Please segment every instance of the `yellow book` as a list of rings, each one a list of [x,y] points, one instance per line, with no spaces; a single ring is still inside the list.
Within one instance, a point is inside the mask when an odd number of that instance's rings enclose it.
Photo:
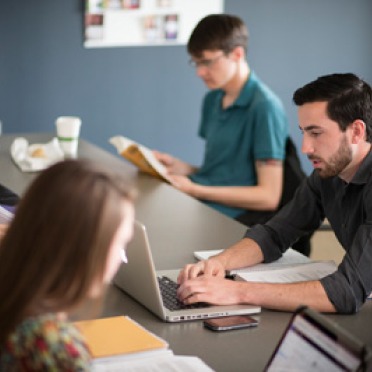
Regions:
[[[78,328],[85,338],[94,359],[128,355],[138,353],[168,349],[168,344],[164,340],[158,337],[137,323],[127,316],[119,316],[92,320],[73,322],[77,328]]]
[[[172,182],[168,176],[166,167],[156,159],[153,153],[150,149],[131,140],[125,137],[121,136],[117,136],[110,138],[109,142],[114,145],[120,155],[133,164],[138,167],[141,171],[151,175],[152,176],[163,180],[167,182],[172,183]]]

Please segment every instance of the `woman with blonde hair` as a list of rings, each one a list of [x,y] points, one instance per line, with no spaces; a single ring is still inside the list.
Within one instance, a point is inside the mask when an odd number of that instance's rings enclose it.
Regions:
[[[90,353],[82,337],[74,326],[68,322],[68,315],[86,300],[100,297],[125,257],[125,247],[132,235],[134,214],[132,189],[125,180],[88,161],[69,160],[54,165],[37,177],[18,205],[16,214],[0,246],[0,370],[11,371],[82,371],[89,370]]]

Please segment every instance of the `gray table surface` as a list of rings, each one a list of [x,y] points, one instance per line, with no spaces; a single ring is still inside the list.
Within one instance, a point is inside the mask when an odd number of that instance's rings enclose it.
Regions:
[[[136,218],[146,225],[157,269],[167,269],[180,268],[186,263],[194,261],[193,254],[195,250],[219,249],[227,247],[240,239],[244,233],[245,227],[162,182],[142,174],[137,177],[136,169],[118,156],[113,155],[81,139],[77,156],[95,160],[103,163],[119,172],[125,172],[130,177],[136,177],[139,191],[139,197],[136,203]],[[153,332],[166,340],[176,355],[197,355],[216,371],[262,371],[281,336],[290,318],[290,313],[265,310],[260,314],[260,323],[257,328],[221,333],[215,333],[204,329],[200,321],[176,324],[165,324],[147,310],[127,296],[118,288],[110,286],[104,302],[102,316],[128,315]],[[29,134],[25,135],[7,135],[0,137],[0,182],[21,196],[36,174],[24,173],[12,162],[9,152],[10,145],[16,136],[24,136],[32,143],[45,143],[53,137],[49,134]],[[348,331],[372,348],[372,302],[367,302],[357,315],[326,315]]]

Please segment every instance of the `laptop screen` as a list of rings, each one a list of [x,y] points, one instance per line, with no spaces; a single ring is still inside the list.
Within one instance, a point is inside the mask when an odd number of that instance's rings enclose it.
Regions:
[[[364,361],[365,350],[362,344],[360,343],[323,316],[309,309],[301,308],[293,316],[285,332],[269,362],[266,371],[325,371],[329,372],[348,371],[359,371]]]

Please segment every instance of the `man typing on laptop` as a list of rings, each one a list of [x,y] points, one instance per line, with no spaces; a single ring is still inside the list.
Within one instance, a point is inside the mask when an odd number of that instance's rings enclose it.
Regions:
[[[352,74],[335,74],[321,77],[296,91],[293,98],[298,108],[299,125],[303,135],[302,150],[313,164],[314,171],[300,186],[293,200],[265,225],[258,225],[248,231],[242,240],[222,253],[207,260],[186,266],[179,276],[178,297],[186,303],[205,302],[216,304],[248,303],[274,309],[293,311],[300,305],[306,305],[323,312],[353,313],[358,311],[372,290],[372,155],[371,151],[372,133],[372,89],[367,83]],[[236,282],[225,279],[225,271],[276,260],[300,237],[317,229],[324,218],[328,219],[338,239],[346,252],[345,256],[337,271],[320,280],[287,284]]]
[[[120,268],[114,280],[115,285],[124,291],[163,320],[169,322],[180,322],[198,319],[214,318],[218,317],[234,315],[252,314],[259,313],[261,309],[260,306],[254,306],[247,304],[238,304],[223,306],[212,306],[205,304],[199,304],[187,306],[177,299],[177,277],[180,269],[156,270],[153,260],[149,240],[145,226],[137,220],[134,225],[133,238],[129,244],[127,250],[128,264],[124,267]]]

